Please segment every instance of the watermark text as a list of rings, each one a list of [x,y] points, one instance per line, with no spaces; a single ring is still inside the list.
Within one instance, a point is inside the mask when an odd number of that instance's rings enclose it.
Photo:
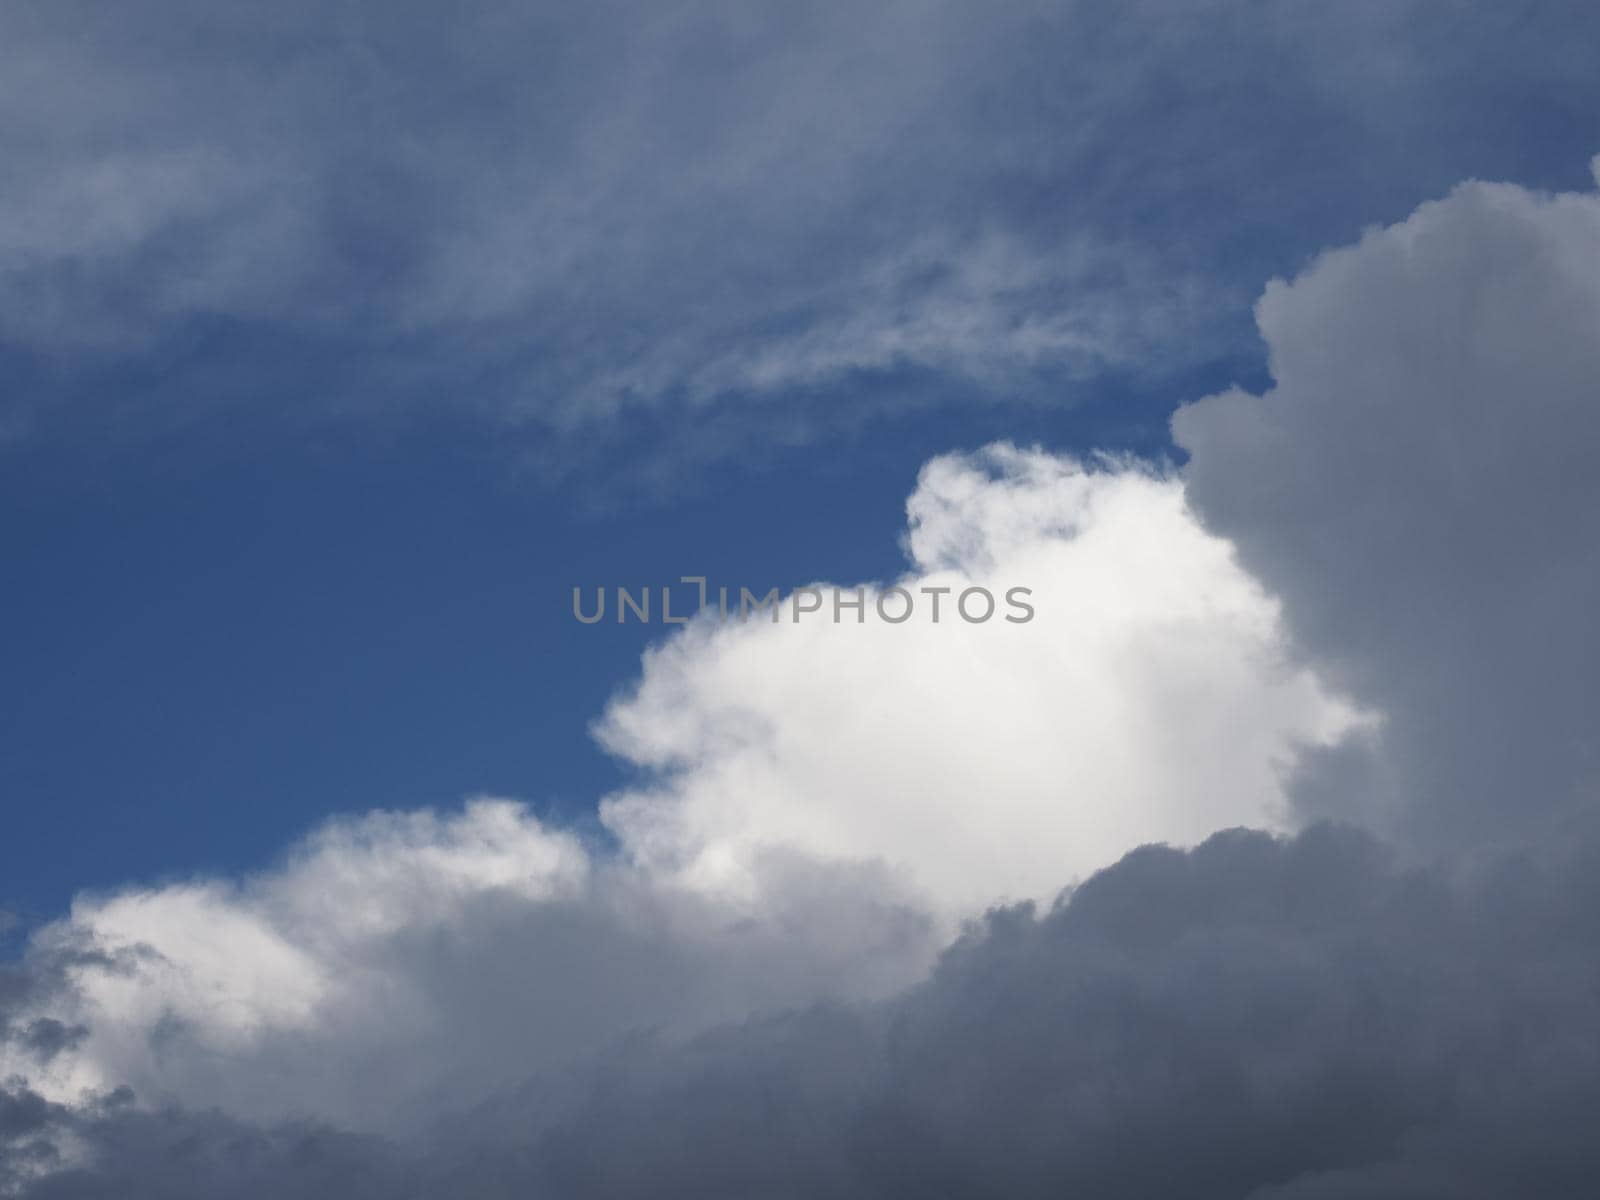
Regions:
[[[588,626],[604,622],[682,625],[697,617],[714,615],[718,622],[764,620],[774,623],[803,621],[865,624],[871,611],[883,624],[903,624],[922,611],[933,624],[958,620],[967,624],[983,624],[997,618],[1012,624],[1026,624],[1035,618],[1031,587],[1015,586],[1003,589],[999,596],[987,587],[892,586],[879,590],[814,585],[797,588],[786,598],[776,586],[760,593],[745,587],[720,586],[712,590],[705,576],[681,576],[677,584],[656,587],[572,588],[572,613],[577,621]]]

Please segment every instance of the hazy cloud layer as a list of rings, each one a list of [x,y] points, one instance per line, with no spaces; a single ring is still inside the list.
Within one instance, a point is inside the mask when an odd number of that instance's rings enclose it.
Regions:
[[[1569,155],[1568,115],[1600,100],[1591,65],[1600,27],[1584,0],[1543,4],[1534,22],[1516,5],[1111,2],[677,4],[359,3],[253,0],[224,8],[167,0],[129,7],[106,0],[15,0],[1,13],[0,361],[14,373],[0,416],[13,433],[114,380],[117,402],[94,413],[136,429],[239,404],[277,418],[426,405],[555,433],[628,428],[664,408],[697,431],[698,452],[748,436],[792,437],[934,397],[1065,400],[1083,378],[1154,374],[1252,352],[1246,307],[1264,277],[1467,174],[1559,173]],[[751,404],[806,400],[841,379],[857,382],[851,405]]]

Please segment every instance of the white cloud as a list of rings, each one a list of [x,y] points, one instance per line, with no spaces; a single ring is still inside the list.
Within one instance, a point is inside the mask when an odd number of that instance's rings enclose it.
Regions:
[[[884,860],[946,913],[968,914],[1000,898],[1042,898],[1142,841],[1193,842],[1222,825],[1281,825],[1280,772],[1300,744],[1335,740],[1354,715],[1286,659],[1276,603],[1237,566],[1227,543],[1206,534],[1187,511],[1180,483],[1133,462],[1090,464],[997,445],[974,457],[940,457],[926,466],[909,504],[911,573],[895,582],[905,589],[950,588],[937,624],[926,596],[903,625],[878,620],[872,587],[864,624],[816,619],[699,624],[649,654],[638,688],[613,703],[597,729],[603,745],[656,775],[646,785],[606,799],[601,814],[636,862],[701,886],[745,891],[763,850],[778,846],[832,860]],[[966,623],[954,613],[955,596],[976,585],[1000,598],[1015,585],[1032,588],[1033,621]]]
[[[331,822],[298,845],[281,866],[239,882],[199,881],[78,898],[69,917],[35,935],[32,953],[66,962],[67,992],[40,997],[36,1011],[89,1029],[72,1051],[35,1063],[16,1045],[0,1073],[29,1075],[34,1086],[60,1099],[129,1083],[145,1101],[212,1105],[264,1119],[313,1114],[363,1128],[400,1128],[593,1050],[636,1027],[682,1034],[765,1007],[827,996],[876,997],[916,977],[936,949],[930,924],[875,872],[781,859],[768,864],[759,911],[712,903],[661,880],[607,862],[512,801],[481,799],[454,814],[377,812]]]
[[[183,1045],[182,1075],[199,1059],[201,1074],[221,1069],[232,1056],[257,1054],[277,1036],[363,1018],[384,1021],[412,1000],[404,980],[384,980],[373,953],[399,934],[448,936],[475,897],[498,895],[532,904],[579,892],[588,871],[587,857],[572,836],[544,829],[513,802],[477,800],[453,817],[379,812],[326,825],[297,847],[280,868],[237,884],[206,880],[76,899],[70,918],[45,930],[35,942],[49,948],[86,947],[119,956],[111,967],[92,958],[71,970],[91,1034],[81,1053],[54,1064],[52,1084],[61,1092],[137,1080],[164,1090],[166,1043]]]
[[[1133,461],[1087,463],[998,446],[929,462],[909,503],[907,588],[950,587],[938,624],[922,595],[909,622],[692,624],[648,654],[638,687],[609,706],[597,729],[603,744],[644,770],[644,784],[601,805],[619,852],[602,853],[507,801],[478,800],[455,815],[378,813],[334,822],[313,834],[276,868],[235,884],[206,880],[86,898],[35,939],[35,954],[98,951],[69,968],[77,998],[50,1011],[90,1030],[73,1050],[24,1068],[54,1096],[129,1082],[140,1094],[262,1117],[312,1113],[362,1127],[396,1127],[518,1081],[642,1026],[678,1034],[775,1006],[884,994],[918,977],[959,921],[1002,899],[1043,898],[1143,841],[1195,842],[1220,825],[1281,822],[1280,772],[1300,744],[1335,738],[1352,713],[1286,660],[1276,604],[1190,516],[1178,481]],[[986,585],[1002,605],[990,622],[967,625],[954,612],[955,592]],[[1003,594],[1014,585],[1032,588],[1033,621],[1006,623]]]

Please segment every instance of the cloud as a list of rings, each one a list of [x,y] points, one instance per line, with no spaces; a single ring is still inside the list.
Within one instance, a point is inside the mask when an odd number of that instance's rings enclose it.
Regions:
[[[221,1116],[112,1104],[74,1115],[16,1096],[34,1138],[71,1128],[99,1148],[96,1158],[22,1193],[32,1197],[257,1195],[650,1196],[1047,1196],[1074,1190],[1107,1197],[1458,1197],[1580,1194],[1598,1166],[1590,1132],[1600,1111],[1595,884],[1599,840],[1586,828],[1553,845],[1452,866],[1409,866],[1369,835],[1322,825],[1292,839],[1231,830],[1188,852],[1146,847],[1090,879],[1056,907],[999,910],[949,951],[929,980],[893,999],[862,1006],[823,1005],[727,1026],[686,1042],[638,1039],[570,1074],[539,1079],[401,1146],[311,1125],[257,1127]]]
[[[245,3],[228,22],[186,0],[145,3],[134,32],[117,4],[20,0],[0,17],[8,64],[0,99],[0,348],[27,386],[9,389],[2,425],[47,424],[75,401],[101,417],[111,394],[131,428],[153,427],[231,402],[293,418],[428,406],[523,429],[551,462],[659,415],[747,438],[795,434],[786,408],[844,382],[858,403],[805,407],[804,432],[934,398],[1062,400],[1092,379],[1156,377],[1253,353],[1245,307],[1265,275],[1470,171],[1560,172],[1574,151],[1556,121],[1594,106],[1595,15],[1581,0],[1544,5],[1538,23],[1496,6],[1446,12],[1418,1],[1381,6],[1128,3],[834,3],[551,6],[475,0],[451,8],[362,0],[335,13],[309,0]]]
[[[608,863],[513,802],[484,799],[453,814],[379,812],[333,821],[296,847],[283,865],[240,882],[201,881],[78,898],[70,916],[35,935],[23,979],[49,969],[57,986],[17,998],[16,1037],[0,1057],[0,1075],[17,1074],[57,1102],[130,1085],[147,1104],[217,1105],[237,1116],[271,1119],[315,1117],[363,1129],[402,1129],[642,1028],[678,1036],[759,1009],[821,997],[879,995],[918,976],[936,948],[929,921],[869,871],[815,863],[771,864],[759,910],[733,910]]]
[[[872,1000],[915,981],[963,922],[1001,899],[1043,898],[1142,841],[1197,842],[1220,823],[1274,824],[1284,811],[1280,777],[1302,747],[1338,738],[1356,715],[1286,659],[1277,606],[1189,516],[1178,480],[1128,460],[1093,463],[997,446],[928,463],[908,504],[910,571],[894,584],[921,598],[903,624],[876,617],[877,585],[864,591],[869,620],[696,621],[649,653],[637,686],[611,703],[597,729],[601,742],[635,768],[636,786],[605,799],[599,814],[615,845],[594,845],[506,800],[478,799],[456,814],[378,812],[330,823],[272,869],[238,882],[203,880],[77,898],[71,916],[35,934],[32,953],[64,958],[67,989],[25,1013],[79,1032],[54,1055],[9,1048],[31,1086],[54,1102],[127,1084],[149,1103],[214,1104],[241,1118],[313,1117],[367,1130],[403,1128],[642,1028],[679,1038],[720,1022],[822,999]],[[961,592],[987,586],[1000,612],[980,624],[961,619]],[[1032,621],[1006,622],[1005,593],[1031,587]],[[937,622],[927,588],[951,588]]]
[[[0,977],[0,1183],[25,1197],[244,1195],[901,1196],[1458,1197],[1581,1194],[1600,1166],[1591,1143],[1600,1108],[1600,971],[1594,956],[1600,853],[1584,719],[1594,708],[1594,413],[1596,282],[1580,269],[1600,246],[1600,198],[1472,183],[1270,289],[1259,308],[1277,383],[1263,397],[1234,390],[1179,412],[1174,432],[1191,455],[1181,477],[1122,459],[1083,461],[1003,446],[931,461],[908,505],[906,586],[1030,585],[1039,615],[1028,624],[869,620],[690,625],[657,648],[596,729],[639,778],[601,808],[613,845],[593,845],[507,801],[481,800],[454,814],[376,814],[335,823],[262,875],[85,897]],[[1218,824],[1298,821],[1333,810],[1407,835],[1400,840],[1319,822],[1293,836],[1233,828],[1184,849]],[[1029,901],[961,925],[999,896]]]
[[[1243,830],[1220,834],[1192,853],[1147,847],[1093,878],[1052,911],[1003,910],[949,953],[928,982],[874,1011],[796,1014],[725,1031],[682,1048],[615,1060],[590,1103],[539,1141],[552,1193],[566,1196],[683,1194],[697,1178],[712,1195],[1035,1196],[1495,1195],[1525,1187],[1548,1195],[1580,1190],[1597,1163],[1585,1130],[1600,1106],[1593,1068],[1600,1055],[1593,956],[1595,840],[1585,835],[1557,850],[1485,861],[1471,869],[1407,868],[1368,835],[1322,826],[1287,842]]]
[[[815,617],[701,623],[649,653],[639,685],[612,703],[598,727],[601,743],[647,773],[637,787],[603,801],[601,816],[637,862],[708,888],[738,888],[768,846],[798,849],[827,860],[888,861],[944,912],[971,913],[1000,898],[1041,898],[1143,841],[1195,842],[1222,824],[1276,825],[1282,817],[1279,776],[1302,745],[1331,743],[1353,724],[1354,714],[1287,661],[1276,603],[1237,567],[1227,544],[1203,532],[1187,511],[1180,482],[1131,461],[1093,464],[997,445],[978,455],[941,457],[926,465],[908,505],[910,572],[892,583],[865,586],[861,624],[848,609],[833,623],[833,585],[822,585],[825,611]],[[996,597],[997,616],[978,624],[961,619],[955,605],[974,586]],[[895,586],[919,599],[904,624],[882,620],[877,601]],[[1016,586],[1031,588],[1032,621],[1012,624],[1004,597]],[[937,622],[927,589],[949,588]],[[889,596],[884,611],[897,617],[903,600]]]
[[[1234,542],[1246,567],[1284,600],[1289,629],[1324,677],[1385,713],[1382,737],[1365,758],[1346,746],[1308,773],[1300,792],[1306,810],[1355,815],[1426,840],[1494,838],[1530,828],[1542,817],[1596,799],[1600,768],[1593,714],[1600,711],[1600,654],[1594,615],[1600,608],[1600,545],[1594,525],[1600,494],[1590,449],[1600,442],[1600,280],[1589,267],[1600,253],[1600,197],[1592,192],[1547,195],[1508,185],[1469,183],[1391,227],[1371,231],[1356,245],[1324,254],[1293,281],[1271,284],[1256,309],[1276,382],[1260,397],[1236,389],[1179,410],[1173,434],[1192,456],[1185,474],[1189,498],[1211,529]]]

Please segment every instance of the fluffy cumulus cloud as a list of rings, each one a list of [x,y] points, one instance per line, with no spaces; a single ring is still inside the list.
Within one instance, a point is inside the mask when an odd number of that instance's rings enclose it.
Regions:
[[[1329,678],[1386,713],[1384,732],[1366,754],[1347,747],[1309,770],[1300,794],[1311,810],[1348,814],[1353,794],[1362,796],[1367,818],[1429,839],[1493,837],[1594,798],[1600,790],[1600,643],[1594,614],[1600,610],[1600,479],[1592,462],[1600,434],[1600,197],[1593,192],[1548,195],[1513,186],[1471,183],[1352,246],[1325,254],[1293,282],[1272,284],[1257,307],[1276,382],[1263,396],[1234,390],[1179,410],[1173,432],[1193,456],[1187,474],[1190,499],[1212,527],[1234,541],[1246,566],[1285,599],[1292,630]]]
[[[71,916],[34,936],[30,990],[14,998],[2,1063],[55,1101],[131,1086],[146,1102],[218,1105],[234,1114],[273,1120],[312,1116],[363,1129],[402,1130],[641,1028],[679,1035],[762,1008],[832,996],[870,997],[915,979],[935,949],[931,922],[867,869],[798,862],[767,873],[761,909],[731,909],[635,872],[619,870],[510,801],[483,799],[452,815],[379,813],[332,823],[298,846],[282,866],[239,884],[203,881],[78,899]]]
[[[795,435],[916,396],[1065,397],[1085,377],[1164,371],[1249,351],[1247,306],[1260,277],[1470,172],[1561,174],[1574,150],[1561,135],[1530,141],[1508,115],[1562,129],[1594,102],[1595,13],[1585,0],[1554,0],[1530,23],[1508,6],[1358,5],[1151,0],[845,3],[534,4],[489,0],[453,4],[247,0],[223,10],[185,0],[152,0],[133,18],[114,0],[16,0],[0,12],[0,155],[0,352],[14,376],[3,417],[14,429],[41,422],[109,377],[132,428],[225,402],[324,413],[426,402],[491,414],[581,448],[616,413],[623,432],[667,405],[703,448],[707,423]],[[762,398],[803,399],[844,378],[873,402],[738,416]]]
[[[1581,1194],[1594,1176],[1600,1045],[1594,784],[1596,495],[1583,455],[1595,442],[1600,197],[1471,184],[1270,287],[1258,310],[1275,385],[1209,397],[1178,413],[1174,432],[1191,457],[1181,477],[1126,460],[1079,461],[1005,447],[930,462],[910,503],[906,575],[868,588],[868,619],[690,624],[657,648],[596,729],[638,778],[606,801],[594,841],[542,824],[514,803],[482,800],[450,816],[380,814],[334,823],[261,876],[86,896],[0,975],[0,1188],[24,1196],[906,1196],[1453,1197]],[[890,586],[1033,588],[1034,621],[879,620],[871,601]],[[1275,833],[1211,827],[1301,822],[1318,814],[1377,824],[1401,839],[1325,824]]]
[[[821,612],[796,612],[792,598],[772,622],[755,613],[736,623],[707,619],[648,655],[638,687],[612,704],[598,728],[603,744],[649,773],[645,783],[604,803],[601,817],[638,861],[701,886],[739,888],[770,847],[891,864],[940,911],[969,914],[998,899],[1048,898],[1065,883],[1144,841],[1195,842],[1221,825],[1276,825],[1284,818],[1279,776],[1302,745],[1332,743],[1356,718],[1286,657],[1276,602],[1239,568],[1227,543],[1204,532],[1189,513],[1179,481],[1129,461],[1092,465],[998,445],[975,457],[946,456],[928,464],[909,503],[911,572],[888,585],[816,585]]]
[[[1276,824],[1285,812],[1279,780],[1299,748],[1336,739],[1355,715],[1286,659],[1277,605],[1191,517],[1176,479],[1129,461],[1092,464],[1002,446],[930,462],[908,505],[910,572],[891,585],[837,590],[865,602],[859,624],[850,612],[794,615],[794,604],[722,624],[712,612],[649,654],[638,686],[614,702],[599,724],[601,742],[639,768],[640,784],[600,806],[615,847],[589,845],[507,801],[477,800],[455,815],[377,813],[324,827],[273,870],[240,884],[202,881],[79,899],[71,916],[34,938],[41,956],[93,955],[63,969],[76,998],[48,1018],[83,1030],[71,1050],[30,1067],[35,1088],[56,1099],[127,1084],[144,1097],[212,1103],[251,1117],[311,1114],[366,1128],[392,1128],[643,1026],[678,1033],[778,1004],[875,996],[913,980],[962,920],[1001,900],[1041,899],[1143,841],[1196,842],[1221,824]],[[1006,591],[1025,585],[1033,619],[1007,621]]]

